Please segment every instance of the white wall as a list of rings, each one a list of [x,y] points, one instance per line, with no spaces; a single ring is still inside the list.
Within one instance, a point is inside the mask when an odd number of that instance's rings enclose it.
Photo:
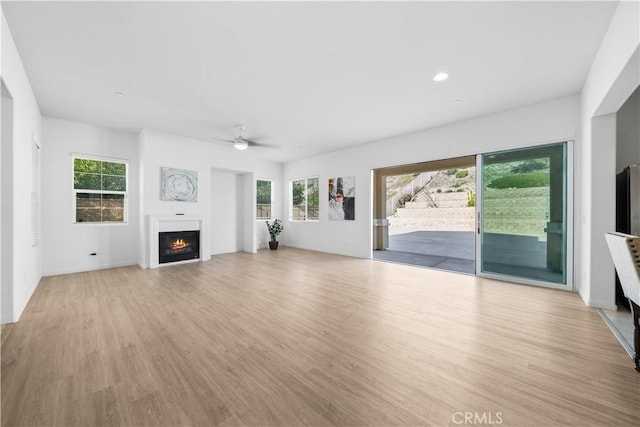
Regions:
[[[0,221],[2,238],[0,248],[0,256],[2,267],[0,271],[1,288],[0,301],[0,310],[2,323],[9,323],[13,321],[12,315],[13,311],[13,252],[12,248],[13,242],[13,214],[11,201],[13,197],[12,179],[13,167],[12,163],[13,155],[13,101],[4,84],[2,84],[1,124],[1,140],[0,161],[1,169],[0,173],[1,181],[0,185],[2,196],[0,202]]]
[[[147,215],[167,215],[182,213],[201,215],[210,218],[215,215],[214,211],[225,210],[225,206],[214,204],[212,198],[212,169],[229,171],[242,176],[242,183],[237,184],[243,188],[241,195],[244,213],[242,220],[243,234],[241,238],[243,241],[242,250],[253,252],[257,246],[257,239],[254,232],[255,218],[255,197],[250,190],[255,187],[254,176],[260,176],[278,183],[282,182],[282,164],[252,157],[251,149],[242,152],[235,150],[231,145],[227,146],[164,133],[146,129],[140,133],[140,183],[141,187],[140,212],[142,216],[141,224],[145,224],[141,229],[139,234],[139,266],[148,267],[148,250],[146,242],[146,225],[145,219]],[[194,203],[169,201],[160,200],[160,167],[170,167],[197,171],[199,184],[198,201]],[[210,243],[215,243],[215,237],[211,232],[211,227],[207,226],[210,236],[204,236]]]
[[[579,169],[577,195],[581,203],[578,207],[576,218],[579,225],[576,242],[579,254],[576,270],[580,294],[587,305],[615,309],[615,294],[614,267],[607,249],[604,234],[615,229],[616,124],[615,114],[640,83],[640,2],[620,2],[586,79],[581,94],[581,143],[577,152]]]
[[[12,295],[9,300],[5,300],[5,294],[9,295],[9,290],[12,290],[7,280],[6,282],[3,275],[6,270],[3,266],[5,262],[2,248],[4,241],[2,232],[5,227],[2,211],[5,207],[6,203],[2,203],[2,199],[6,196],[2,186],[4,181],[2,177],[3,169],[3,156],[2,152],[3,146],[8,140],[3,133],[4,126],[3,123],[6,117],[2,116],[5,102],[6,90],[1,80],[2,72],[2,60],[0,59],[0,83],[2,86],[2,103],[0,103],[0,116],[3,120],[0,120],[0,202],[0,324],[5,323],[3,313],[13,311],[9,309],[5,310],[4,305],[13,301]],[[2,57],[2,27],[4,27],[4,16],[0,7],[0,58]],[[11,115],[12,113],[12,105],[11,107]],[[11,319],[7,319],[8,323]],[[12,116],[10,121],[13,121]]]
[[[211,172],[211,211],[209,228],[211,235],[211,255],[241,251],[243,246],[243,221],[244,201],[242,196],[243,192],[243,175],[236,172],[214,169]]]
[[[349,149],[285,164],[283,174],[283,191],[286,196],[283,202],[283,212],[288,212],[288,182],[294,179],[317,175],[320,179],[320,222],[286,222],[281,241],[286,245],[321,251],[367,258],[371,256],[371,236],[372,232],[371,209],[372,202],[371,169],[477,154],[483,152],[528,146],[557,141],[574,140],[579,126],[579,97],[571,96],[453,124],[380,141]],[[355,221],[328,221],[327,216],[327,198],[322,196],[328,193],[328,177],[355,176],[356,180],[356,190]]]
[[[243,202],[243,226],[244,230],[242,239],[243,243],[242,247],[244,252],[255,253],[258,248],[258,238],[256,234],[256,180],[253,173],[246,173],[242,176]]]
[[[17,321],[41,278],[41,253],[40,246],[31,246],[31,192],[33,175],[32,170],[32,142],[34,138],[41,142],[41,114],[3,12],[1,22],[1,47],[2,79],[13,99],[13,120],[12,159],[13,170],[8,180],[13,192],[9,200],[3,196],[3,206],[7,205],[12,210],[13,218],[12,236],[2,233],[4,239],[11,237],[12,241],[9,245],[13,256],[10,267],[3,263],[3,267],[12,270],[10,276],[13,299],[10,312],[2,313],[2,323]]]
[[[619,172],[629,165],[636,165],[640,164],[640,86],[625,102],[616,115],[616,144],[617,149],[616,158],[616,171]]]
[[[138,134],[47,117],[43,117],[42,177],[43,255],[43,275],[50,275],[83,271],[137,264],[138,257],[137,252],[139,222],[138,159]],[[129,164],[128,201],[128,224],[74,224],[73,196],[72,153],[82,154],[127,160]],[[91,257],[92,251],[98,254]]]

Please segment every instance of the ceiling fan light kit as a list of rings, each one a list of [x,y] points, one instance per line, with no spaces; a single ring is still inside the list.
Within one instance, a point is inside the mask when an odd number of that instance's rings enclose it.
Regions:
[[[247,149],[249,144],[248,143],[247,141],[240,138],[236,138],[233,143],[235,148],[238,150],[245,150]]]
[[[237,136],[232,139],[228,139],[220,140],[228,143],[232,143],[235,149],[242,151],[246,150],[250,147],[254,147],[273,148],[277,149],[280,148],[280,145],[274,144],[267,144],[258,142],[257,143],[255,139],[251,139],[244,137],[243,133],[246,129],[246,126],[240,124],[235,126],[238,132]]]

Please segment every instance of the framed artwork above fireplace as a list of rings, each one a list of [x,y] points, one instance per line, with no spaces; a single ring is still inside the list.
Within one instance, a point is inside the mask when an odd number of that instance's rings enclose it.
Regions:
[[[198,172],[194,171],[165,167],[161,167],[161,200],[169,201],[198,202]]]

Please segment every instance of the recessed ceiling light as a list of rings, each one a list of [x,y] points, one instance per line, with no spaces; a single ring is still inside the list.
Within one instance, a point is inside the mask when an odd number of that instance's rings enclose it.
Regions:
[[[433,77],[433,81],[438,82],[440,82],[446,80],[449,76],[448,74],[444,72],[440,72]]]
[[[118,91],[114,92],[115,95],[120,97],[124,97],[125,95],[125,93],[120,91]]]
[[[456,99],[455,98],[454,103],[457,104],[461,103],[461,99]]]

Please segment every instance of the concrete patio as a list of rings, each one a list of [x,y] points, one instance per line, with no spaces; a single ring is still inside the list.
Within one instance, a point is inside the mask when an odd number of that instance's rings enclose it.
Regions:
[[[389,248],[382,251],[373,251],[373,258],[378,260],[402,263],[470,274],[475,274],[475,235],[473,231],[431,231],[392,227],[389,231]]]
[[[389,227],[389,247],[385,250],[373,251],[373,259],[439,269],[475,275],[475,231],[437,231],[398,227]],[[521,236],[504,234],[488,233],[484,236],[486,253],[483,266],[489,271],[501,275],[522,277],[552,283],[563,283],[564,278],[562,272],[550,271],[546,266],[546,243],[533,236]]]

